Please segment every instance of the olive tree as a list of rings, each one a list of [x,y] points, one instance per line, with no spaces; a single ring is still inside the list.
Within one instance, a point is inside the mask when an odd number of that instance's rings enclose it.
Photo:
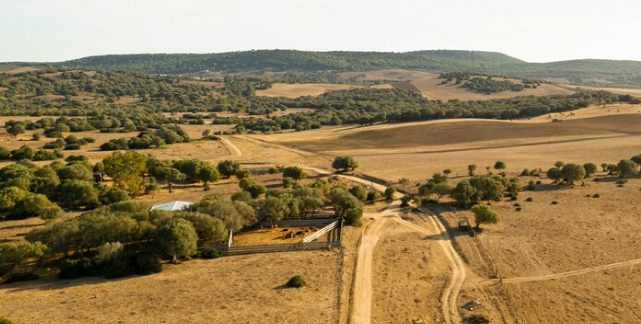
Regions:
[[[165,224],[159,228],[156,236],[156,240],[163,252],[172,257],[172,262],[176,263],[179,257],[185,258],[194,255],[197,250],[198,235],[192,223],[187,220],[180,218],[175,218],[170,220]]]
[[[349,156],[339,156],[334,159],[334,160],[332,164],[332,168],[333,168],[339,172],[344,172],[351,171],[355,170],[358,166],[358,162],[353,158]]]
[[[485,205],[476,205],[472,207],[471,211],[474,213],[475,217],[476,229],[480,228],[480,225],[484,223],[493,224],[500,222],[500,216],[495,212],[491,210],[489,206]]]

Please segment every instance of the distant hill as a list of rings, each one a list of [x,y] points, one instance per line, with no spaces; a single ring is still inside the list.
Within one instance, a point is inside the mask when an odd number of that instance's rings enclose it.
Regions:
[[[334,72],[371,71],[386,69],[400,69],[422,71],[428,71],[434,73],[443,72],[464,71],[520,77],[553,79],[585,86],[604,86],[641,87],[641,62],[586,59],[546,63],[529,63],[504,54],[493,52],[442,50],[417,51],[401,53],[385,52],[350,52],[346,51],[326,52],[315,52],[288,50],[258,50],[210,54],[143,54],[94,56],[56,63],[34,63],[29,65],[39,67],[52,66],[78,69],[140,72],[156,74],[191,74],[203,71],[213,71],[223,73],[310,72],[330,71]]]
[[[393,68],[439,71],[467,69],[480,69],[504,65],[524,63],[524,62],[504,54],[487,52],[453,51],[424,51],[401,53],[367,52],[309,52],[289,50],[261,50],[213,54],[145,54],[93,56],[55,64],[75,68],[106,70],[121,70],[165,74],[192,73],[205,70],[218,71],[230,73],[264,71],[282,72],[289,71],[309,72],[320,71],[360,71]]]

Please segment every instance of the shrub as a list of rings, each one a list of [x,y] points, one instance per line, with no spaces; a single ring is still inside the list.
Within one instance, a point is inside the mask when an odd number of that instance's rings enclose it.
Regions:
[[[0,318],[0,324],[13,324],[13,322],[5,318]]]
[[[209,248],[203,248],[198,251],[198,252],[196,256],[197,258],[204,259],[215,259],[220,257],[225,256],[225,252],[217,249]]]
[[[381,196],[379,192],[375,190],[371,190],[367,193],[367,197],[366,200],[369,201],[373,201],[381,198]]]
[[[409,202],[411,201],[411,197],[409,195],[405,195],[401,198],[401,202],[400,207],[404,208],[409,206]]]
[[[70,259],[66,259],[59,263],[60,272],[58,274],[58,279],[74,279],[82,277],[87,276],[93,275],[95,270],[95,264],[90,259],[85,257],[86,258],[76,259],[74,260]]]
[[[596,198],[600,198],[600,196],[597,192],[597,194],[595,194],[591,197]]]
[[[306,281],[299,275],[295,275],[297,276],[294,276],[288,281],[286,285],[290,287],[298,288],[303,287],[307,285]]]
[[[516,203],[512,206],[519,207],[522,205],[520,203]]]
[[[276,174],[280,173],[280,171],[277,167],[273,166],[269,168],[268,173],[271,174]]]
[[[134,264],[133,263],[134,269],[134,273],[138,275],[148,275],[161,272],[162,270],[162,266],[160,262],[161,260],[157,255],[148,253],[143,253],[136,256]]]
[[[528,202],[532,202],[534,200],[530,197],[529,197],[525,200]]]
[[[516,210],[518,212],[522,211],[522,208],[521,207],[517,207]]]
[[[552,201],[551,205],[552,204],[553,205],[557,205],[558,203],[558,201]]]

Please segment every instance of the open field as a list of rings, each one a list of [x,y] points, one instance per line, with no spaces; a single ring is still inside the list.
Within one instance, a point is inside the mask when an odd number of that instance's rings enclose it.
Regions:
[[[455,243],[472,271],[487,276],[494,268],[498,275],[503,277],[502,291],[504,298],[513,308],[514,317],[525,323],[635,323],[641,320],[638,311],[641,305],[636,297],[641,293],[639,282],[641,254],[637,248],[639,224],[637,217],[641,209],[638,204],[640,179],[632,179],[623,187],[618,187],[610,177],[598,182],[587,181],[585,186],[570,187],[544,184],[536,191],[523,191],[519,200],[523,210],[519,212],[511,205],[515,202],[493,203],[493,209],[500,213],[502,222],[497,225],[488,226],[480,236],[480,244],[467,235],[453,229]],[[451,227],[455,227],[458,220],[465,217],[472,218],[469,211],[454,212],[450,209],[436,208],[432,210],[442,217]],[[492,290],[500,287],[496,280],[485,280],[478,284]],[[531,197],[533,202],[524,202],[524,197]],[[562,310],[558,312],[549,312],[550,308]],[[598,193],[600,198],[587,197]]]
[[[275,97],[282,97],[295,98],[303,96],[317,96],[329,91],[342,90],[346,90],[358,88],[362,88],[364,86],[360,86],[345,84],[320,84],[310,83],[296,84],[274,83],[270,89],[256,91],[256,95],[260,96]],[[391,85],[378,85],[376,86],[372,86],[372,88],[391,88]]]
[[[607,162],[611,163],[639,154],[638,146],[641,141],[641,116],[638,112],[640,106],[615,105],[604,108],[592,107],[574,112],[574,116],[566,113],[566,121],[554,123],[547,117],[517,121],[475,120],[446,120],[410,123],[377,125],[369,127],[344,126],[292,134],[281,134],[256,137],[283,146],[295,147],[301,151],[315,152],[323,156],[322,160],[329,161],[332,156],[348,154],[355,157],[360,163],[359,172],[394,181],[402,177],[419,180],[448,168],[452,169],[454,176],[467,174],[467,164],[478,164],[478,172],[483,172],[486,165],[492,166],[499,159],[507,163],[509,172],[516,173],[525,168],[542,168],[546,170],[557,160],[578,163],[592,162],[597,163]]]
[[[336,322],[338,315],[337,289],[338,277],[337,265],[340,256],[334,252],[287,252],[228,257],[211,260],[196,260],[175,266],[166,264],[163,273],[142,277],[133,277],[116,280],[89,278],[70,280],[41,280],[25,283],[6,285],[0,290],[0,314],[11,319],[16,323],[38,323],[47,324],[70,323],[129,323],[133,324],[160,323],[326,323]],[[308,286],[301,289],[289,289],[282,287],[291,277],[299,274],[306,278]]]
[[[479,100],[500,99],[531,95],[538,96],[544,96],[558,94],[571,94],[578,91],[569,86],[562,86],[551,84],[542,84],[535,89],[527,89],[518,92],[512,91],[505,91],[489,94],[485,94],[473,92],[465,88],[461,87],[462,85],[449,84],[443,85],[440,83],[444,80],[439,78],[436,73],[421,79],[411,81],[409,84],[414,87],[427,98],[433,99],[437,99],[445,101],[454,99],[463,100]],[[401,83],[397,86],[403,86]]]

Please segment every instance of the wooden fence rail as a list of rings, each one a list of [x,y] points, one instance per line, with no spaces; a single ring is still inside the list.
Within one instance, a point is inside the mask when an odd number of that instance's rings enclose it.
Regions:
[[[302,240],[302,243],[309,243],[317,239],[321,236],[336,228],[338,224],[338,220],[333,222],[311,235],[307,237]]]

